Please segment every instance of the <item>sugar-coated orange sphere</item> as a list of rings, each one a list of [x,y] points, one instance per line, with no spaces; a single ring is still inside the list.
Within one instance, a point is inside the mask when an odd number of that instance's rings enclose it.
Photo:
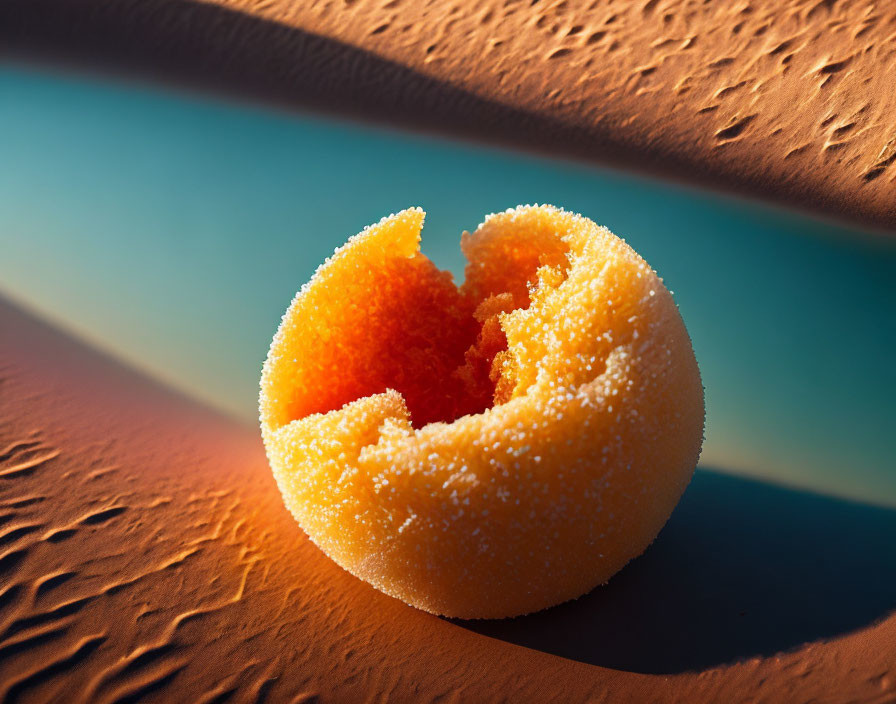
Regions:
[[[260,421],[268,457],[286,504],[311,539],[340,566],[386,593],[428,612],[462,618],[499,618],[536,611],[582,595],[608,579],[649,545],[671,514],[690,479],[701,449],[704,417],[703,390],[691,343],[670,293],[653,270],[625,242],[588,219],[550,206],[525,206],[490,216],[460,243],[468,261],[465,282],[459,288],[418,250],[424,214],[418,207],[388,217],[352,238],[322,265],[292,301],[273,340],[261,378]]]

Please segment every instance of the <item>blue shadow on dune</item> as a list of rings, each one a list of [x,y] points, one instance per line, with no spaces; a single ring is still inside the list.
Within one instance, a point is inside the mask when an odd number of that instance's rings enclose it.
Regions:
[[[896,608],[896,510],[842,500],[699,469],[681,502],[655,543],[606,585],[577,600],[532,615],[499,621],[456,621],[458,625],[494,638],[590,664],[640,673],[666,674],[699,670],[754,656],[768,656],[814,641],[846,634],[878,621]]]

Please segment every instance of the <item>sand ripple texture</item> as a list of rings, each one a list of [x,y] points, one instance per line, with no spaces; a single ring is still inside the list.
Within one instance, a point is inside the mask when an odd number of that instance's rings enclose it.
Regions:
[[[0,9],[0,46],[65,52],[168,71],[169,77],[193,78],[295,103],[336,108],[383,119],[442,129],[583,158],[594,158],[754,194],[891,229],[896,229],[896,13],[888,3],[869,0],[633,0],[312,0],[123,1],[7,0]]]
[[[896,640],[896,616],[835,640],[815,642],[789,653],[672,675],[641,674],[578,662],[492,638],[401,604],[341,570],[306,539],[282,505],[256,432],[199,407],[0,301],[0,702],[362,702],[619,701],[841,701],[845,690],[852,701],[883,702],[894,695],[892,645]]]

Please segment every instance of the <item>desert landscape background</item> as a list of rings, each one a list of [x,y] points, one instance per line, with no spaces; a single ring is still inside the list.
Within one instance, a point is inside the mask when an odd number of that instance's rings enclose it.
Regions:
[[[0,701],[615,701],[888,702],[896,698],[896,481],[892,459],[896,278],[893,92],[886,87],[896,61],[896,17],[868,2],[577,2],[477,4],[368,3],[21,2],[0,6],[0,482]],[[439,265],[461,276],[460,232],[474,228],[485,213],[527,202],[550,202],[581,212],[625,237],[665,278],[689,327],[706,388],[707,422],[703,459],[682,502],[653,546],[605,586],[574,602],[518,619],[476,623],[435,618],[387,597],[339,569],[314,547],[283,508],[258,436],[254,410],[261,362],[285,305],[326,255],[369,222],[413,204],[428,210],[422,249]],[[776,206],[693,188],[694,184],[767,199]]]

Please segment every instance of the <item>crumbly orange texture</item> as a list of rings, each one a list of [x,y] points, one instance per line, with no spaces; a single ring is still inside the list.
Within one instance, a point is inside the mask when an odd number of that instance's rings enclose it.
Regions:
[[[261,379],[260,416],[265,448],[286,504],[310,537],[338,564],[381,590],[429,612],[461,618],[497,618],[535,611],[582,595],[609,578],[648,546],[670,515],[690,479],[701,449],[704,414],[702,385],[691,344],[672,297],[654,271],[625,242],[588,219],[548,206],[527,206],[489,216],[472,235],[465,233],[460,244],[468,260],[465,283],[459,288],[418,251],[424,212],[416,207],[389,217],[352,238],[323,265],[292,301],[273,340]]]

